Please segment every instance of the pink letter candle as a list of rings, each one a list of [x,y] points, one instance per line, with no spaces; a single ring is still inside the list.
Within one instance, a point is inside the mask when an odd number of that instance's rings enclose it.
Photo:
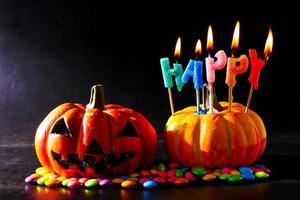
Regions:
[[[215,81],[215,70],[219,70],[225,67],[227,59],[227,57],[224,51],[222,49],[215,54],[216,62],[213,57],[212,59],[210,56],[210,54],[206,59],[205,57],[206,69],[206,76],[208,84],[209,96],[209,109],[208,113],[212,113],[214,112],[213,105],[213,84]],[[212,51],[213,47],[213,40],[212,29],[210,25],[208,31],[207,48],[208,52]]]

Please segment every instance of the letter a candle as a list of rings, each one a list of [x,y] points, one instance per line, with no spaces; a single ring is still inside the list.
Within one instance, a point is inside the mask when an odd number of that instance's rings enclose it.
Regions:
[[[214,96],[213,98],[214,92],[213,84],[215,81],[215,70],[219,70],[225,67],[226,63],[227,56],[223,50],[218,51],[214,57],[218,60],[214,61],[214,60],[215,59],[210,56],[210,53],[213,49],[213,35],[211,26],[209,26],[207,40],[207,46],[208,56],[209,57],[205,58],[206,68],[206,76],[208,84],[209,96],[209,109],[208,113],[213,113],[214,111],[213,106],[213,102]]]
[[[200,39],[199,39],[196,44],[195,52],[196,56],[196,58],[195,60],[191,59],[190,60],[184,72],[182,77],[182,81],[184,84],[187,83],[190,78],[193,77],[194,88],[196,91],[196,98],[197,112],[198,114],[201,113],[200,108],[200,88],[202,88],[202,93],[203,105],[205,105],[204,94],[204,88],[202,74],[203,62],[198,60],[198,56],[202,55],[201,54],[201,43]],[[202,110],[204,113],[205,108],[204,106],[204,110]]]
[[[234,87],[236,83],[236,79],[235,78],[237,74],[241,74],[245,72],[248,68],[249,61],[246,55],[242,55],[238,58],[234,57],[233,52],[237,49],[239,41],[239,21],[238,21],[235,27],[232,43],[231,49],[232,53],[232,57],[229,57],[228,60],[227,65],[226,80],[226,84],[227,84],[229,88],[228,93],[228,110],[231,111],[232,104],[233,98],[232,94],[233,88]]]

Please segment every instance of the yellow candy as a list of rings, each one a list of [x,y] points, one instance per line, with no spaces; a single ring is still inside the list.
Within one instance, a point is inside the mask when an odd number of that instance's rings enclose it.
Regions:
[[[134,181],[130,180],[126,180],[122,182],[121,186],[124,188],[131,188],[135,187],[137,183]]]
[[[212,174],[207,174],[203,176],[202,179],[202,180],[207,181],[211,181],[215,179],[216,179],[216,175]]]
[[[213,172],[212,174],[216,176],[220,176],[222,174],[219,172]]]
[[[45,177],[49,178],[51,176],[56,175],[53,173],[47,173],[42,176]]]
[[[61,176],[56,178],[59,182],[60,182],[64,181],[66,178],[66,177]]]
[[[53,187],[59,184],[60,182],[60,181],[54,178],[49,178],[45,183],[46,186],[49,187]]]
[[[37,168],[35,172],[40,175],[44,175],[50,172],[48,168],[44,167],[41,167]]]
[[[39,185],[45,185],[45,182],[50,178],[46,177],[42,177],[38,179],[37,182]]]
[[[230,173],[232,174],[230,175],[241,176],[241,173],[240,172],[236,170],[232,170]]]
[[[111,181],[115,184],[121,184],[124,180],[120,178],[115,178]]]

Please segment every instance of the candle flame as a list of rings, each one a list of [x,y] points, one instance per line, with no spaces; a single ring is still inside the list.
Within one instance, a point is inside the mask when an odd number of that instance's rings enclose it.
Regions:
[[[237,21],[234,32],[231,46],[231,50],[232,52],[236,50],[238,47],[239,43],[239,39],[240,25],[239,21]]]
[[[175,49],[174,57],[178,59],[180,57],[181,49],[181,39],[179,36],[178,38]]]
[[[202,48],[200,39],[199,38],[196,44],[195,52],[196,56],[197,56],[201,55],[202,51]]]
[[[266,41],[264,50],[265,60],[267,61],[272,52],[273,42],[273,36],[271,27],[270,26],[268,36]]]
[[[208,29],[207,42],[207,51],[209,52],[213,50],[213,37],[212,28],[210,25]]]

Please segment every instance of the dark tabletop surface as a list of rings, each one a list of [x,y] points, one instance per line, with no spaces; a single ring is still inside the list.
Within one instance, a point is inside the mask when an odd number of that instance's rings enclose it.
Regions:
[[[165,7],[144,1],[142,5],[122,5],[113,1],[113,5],[102,5],[102,1],[78,1],[30,0],[24,1],[10,0],[0,2],[0,199],[80,199],[97,197],[99,199],[202,199],[300,199],[300,167],[298,163],[300,156],[300,134],[298,113],[300,112],[298,73],[299,32],[295,27],[298,23],[298,7],[286,2],[278,3],[272,2],[272,8],[265,2],[252,2],[234,4],[226,1],[226,6],[219,5],[211,5],[212,1],[197,1],[192,5],[183,1],[179,4],[174,3]],[[215,49],[224,49],[229,56],[233,28],[238,18],[241,23],[241,32],[240,47],[237,53],[247,53],[249,48],[257,48],[261,57],[268,28],[271,23],[274,36],[274,46],[272,55],[261,75],[259,90],[254,92],[251,106],[264,120],[268,136],[267,146],[264,154],[259,162],[269,167],[272,171],[270,180],[241,185],[215,184],[203,184],[178,188],[172,187],[154,190],[132,190],[114,189],[80,190],[51,189],[24,184],[24,179],[39,166],[34,150],[33,142],[36,128],[45,116],[58,105],[65,102],[80,102],[84,104],[88,102],[91,86],[100,83],[104,85],[106,102],[120,104],[134,109],[144,114],[156,129],[159,137],[158,160],[168,160],[164,147],[163,134],[164,125],[170,115],[167,90],[163,86],[163,82],[158,59],[167,56],[172,60],[176,38],[181,35],[183,43],[182,54],[180,61],[184,67],[193,56],[196,40],[200,37],[204,45],[208,25],[213,24]],[[179,93],[173,90],[175,109],[181,109],[195,103],[193,86],[191,82]],[[250,84],[246,81],[249,71],[240,76],[234,90],[235,101],[245,103],[247,99]],[[216,89],[219,100],[227,100],[227,87],[224,83],[226,70],[216,73]],[[221,12],[214,11],[215,6],[221,7]],[[208,54],[205,49],[201,60]]]

